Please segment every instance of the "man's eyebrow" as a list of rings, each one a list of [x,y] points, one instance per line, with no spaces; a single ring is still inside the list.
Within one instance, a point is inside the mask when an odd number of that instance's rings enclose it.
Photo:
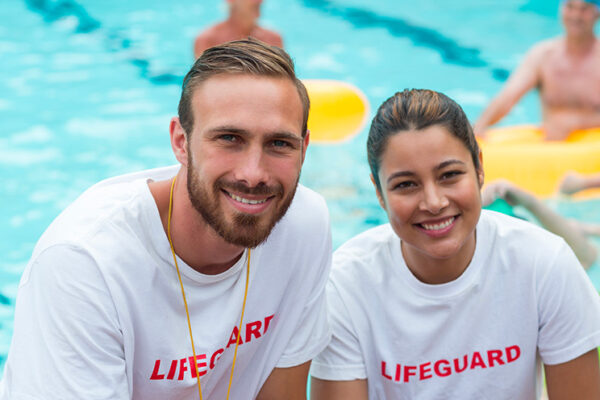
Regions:
[[[219,126],[212,128],[207,131],[210,133],[233,133],[243,135],[247,135],[250,133],[249,132],[243,129],[237,127],[225,125],[223,126]]]
[[[303,141],[303,137],[293,133],[285,131],[275,132],[269,133],[264,137],[269,140],[279,139],[292,141],[299,144]],[[226,133],[237,134],[243,136],[248,136],[252,134],[249,131],[235,126],[224,125],[212,128],[207,131],[210,133]]]
[[[271,133],[266,135],[266,138],[270,140],[278,139],[282,139],[291,141],[295,142],[299,144],[303,141],[302,137],[292,133],[283,131],[285,132],[277,132]]]

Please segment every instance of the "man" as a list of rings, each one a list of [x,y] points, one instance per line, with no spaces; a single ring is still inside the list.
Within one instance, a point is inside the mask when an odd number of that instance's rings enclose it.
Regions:
[[[57,218],[40,239],[22,278],[16,303],[14,333],[0,393],[0,399],[199,399],[305,399],[309,362],[327,343],[330,336],[323,293],[330,262],[331,243],[326,205],[321,197],[297,183],[309,140],[307,122],[309,103],[305,88],[295,75],[292,62],[284,50],[249,39],[209,49],[198,59],[184,80],[178,118],[170,120],[171,146],[181,166],[157,169],[110,179],[89,189]]]
[[[600,126],[600,42],[594,33],[594,26],[600,14],[600,0],[565,0],[561,6],[561,16],[566,36],[556,39],[545,41],[533,47],[526,56],[524,61],[511,76],[499,95],[493,100],[474,125],[475,135],[484,136],[486,128],[502,119],[526,92],[538,87],[543,113],[542,129],[547,140],[563,140],[574,130],[591,128]]]
[[[260,27],[257,22],[260,15],[260,7],[263,0],[227,0],[229,8],[229,17],[224,21],[208,28],[198,35],[194,44],[194,52],[195,58],[198,58],[205,49],[230,41],[253,37],[274,46],[283,47],[282,38],[277,32]]]

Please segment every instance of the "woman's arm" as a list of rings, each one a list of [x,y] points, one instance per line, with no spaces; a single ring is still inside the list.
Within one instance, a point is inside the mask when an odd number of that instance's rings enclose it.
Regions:
[[[546,382],[549,400],[595,400],[600,399],[600,371],[598,353],[596,348],[572,360],[564,363],[553,365],[545,365],[545,370]]]
[[[366,379],[347,381],[329,381],[311,377],[311,400],[368,400],[367,382]]]
[[[279,399],[296,400],[306,400],[306,387],[310,363],[310,361],[300,365],[288,368],[275,368],[265,382],[255,400],[275,400]]]

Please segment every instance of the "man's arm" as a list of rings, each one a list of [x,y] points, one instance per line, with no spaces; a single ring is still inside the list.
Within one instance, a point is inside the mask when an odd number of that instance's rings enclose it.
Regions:
[[[549,400],[569,400],[573,399],[584,400],[600,399],[600,370],[597,349],[594,349],[573,360],[564,363],[553,365],[545,365],[545,370],[546,382]]]
[[[265,382],[255,400],[276,400],[280,399],[293,400],[306,400],[307,383],[310,361],[300,365],[288,368],[275,368]]]
[[[85,251],[70,245],[54,245],[43,251],[28,267],[24,273],[17,298],[13,338],[5,371],[2,399],[129,399],[130,390],[127,373],[122,330],[114,303],[104,279],[92,257]]]
[[[368,400],[367,380],[363,379],[347,381],[329,381],[311,377],[311,400]]]
[[[520,99],[524,95],[539,84],[540,76],[540,67],[549,46],[549,41],[536,46],[528,52],[523,62],[511,75],[503,88],[498,95],[494,98],[481,115],[474,125],[474,132],[476,136],[483,136],[486,129],[500,120],[505,116]]]

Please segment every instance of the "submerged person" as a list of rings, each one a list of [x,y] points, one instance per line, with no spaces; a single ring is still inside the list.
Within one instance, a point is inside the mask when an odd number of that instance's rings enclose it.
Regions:
[[[312,363],[311,400],[420,399],[534,399],[541,394],[543,364],[550,399],[600,399],[600,370],[596,347],[600,345],[600,299],[571,249],[562,239],[526,221],[482,209],[480,190],[484,176],[479,149],[468,120],[461,107],[443,94],[427,90],[407,90],[396,94],[382,104],[372,122],[367,143],[368,158],[378,199],[389,218],[389,223],[369,230],[348,241],[335,252],[327,292],[333,336],[329,345]]]
[[[260,7],[263,0],[227,0],[229,11],[227,19],[204,30],[196,38],[194,44],[194,52],[195,58],[199,58],[203,51],[211,47],[230,41],[243,39],[252,37],[271,45],[283,48],[283,42],[281,36],[277,32],[265,28],[258,25],[258,20],[260,16]]]
[[[330,333],[324,296],[331,256],[328,212],[323,198],[297,183],[309,140],[307,125],[309,102],[305,87],[296,77],[291,59],[282,49],[246,39],[206,50],[185,77],[177,116],[170,121],[171,146],[180,165],[140,172],[104,181],[85,192],[54,221],[37,244],[22,277],[16,302],[14,331],[0,391],[0,399],[197,399],[203,396],[209,399],[305,399],[309,361],[328,344]]]
[[[594,33],[594,26],[600,15],[600,0],[566,0],[561,3],[560,11],[565,33],[564,37],[548,40],[535,45],[527,54],[523,62],[511,76],[497,97],[493,99],[474,125],[475,134],[484,138],[486,129],[502,119],[525,94],[534,88],[538,88],[542,111],[542,129],[547,140],[564,140],[572,131],[600,127],[600,41]]]
[[[598,250],[587,236],[600,235],[600,225],[586,223],[564,217],[553,210],[533,194],[504,179],[489,183],[483,190],[483,205],[487,206],[497,199],[502,199],[512,206],[521,206],[531,213],[543,227],[551,232],[564,238],[572,249],[584,268],[589,268],[596,260],[598,256]],[[591,188],[585,178],[572,175],[568,175],[561,185],[562,191],[573,193],[586,187]],[[596,182],[596,187],[600,186],[600,182]],[[575,182],[578,178],[581,181]]]

